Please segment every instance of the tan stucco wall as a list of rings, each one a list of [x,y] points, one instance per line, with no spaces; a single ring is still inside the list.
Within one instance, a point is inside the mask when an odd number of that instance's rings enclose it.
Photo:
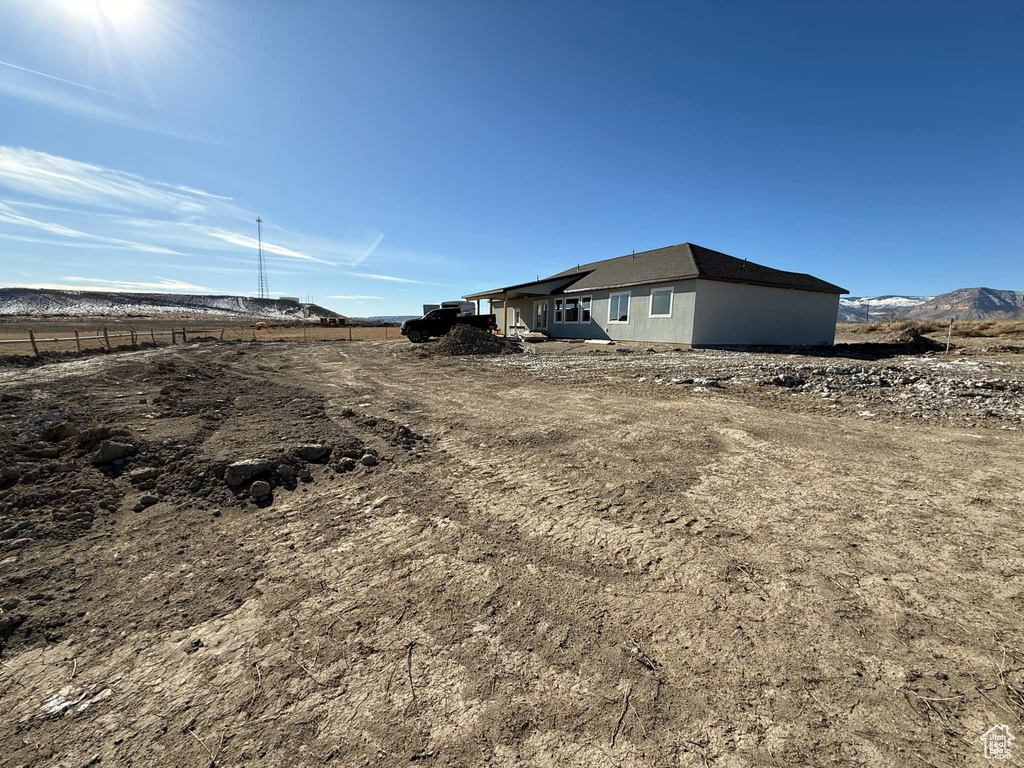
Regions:
[[[693,344],[780,345],[807,345],[830,344],[834,342],[839,295],[715,281],[697,280],[697,298],[694,317]]]

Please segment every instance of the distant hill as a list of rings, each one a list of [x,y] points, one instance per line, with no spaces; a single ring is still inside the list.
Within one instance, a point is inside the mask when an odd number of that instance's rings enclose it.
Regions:
[[[413,316],[403,315],[392,315],[390,316],[379,316],[357,317],[349,318],[354,323],[365,325],[383,325],[400,324],[406,320],[421,317],[418,315]]]
[[[1002,290],[981,287],[960,289],[937,296],[911,309],[907,316],[913,319],[947,319],[954,315],[960,320],[980,320],[996,317],[1017,318],[1024,317],[1024,291]]]
[[[894,295],[883,295],[871,297],[840,297],[840,303],[838,317],[838,322],[877,322],[885,320],[894,313],[904,318],[914,308],[930,301],[932,297]]]
[[[947,320],[955,314],[959,320],[981,320],[995,317],[1016,318],[1024,317],[1024,292],[1019,291],[984,288],[963,288],[934,297],[891,295],[871,297],[841,297],[838,318],[838,322],[868,322],[868,311],[872,322],[882,322],[893,317],[901,319],[936,319]]]
[[[231,296],[149,293],[133,293],[13,288],[0,288],[0,316],[32,316],[73,317],[88,316],[141,317],[156,315],[185,315],[204,314],[225,316],[256,317],[268,319],[292,319],[330,317],[341,317],[338,313],[314,304],[303,304],[290,300]]]

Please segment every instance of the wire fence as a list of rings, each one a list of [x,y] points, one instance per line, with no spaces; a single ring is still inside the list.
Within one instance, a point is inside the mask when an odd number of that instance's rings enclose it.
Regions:
[[[40,358],[45,348],[61,351],[73,351],[79,354],[97,349],[110,351],[117,347],[154,347],[158,345],[158,339],[172,345],[200,338],[215,338],[220,341],[255,340],[275,341],[292,340],[312,341],[344,339],[354,341],[401,339],[398,329],[384,326],[359,326],[331,327],[317,326],[284,327],[226,326],[218,328],[189,327],[155,328],[137,329],[120,327],[112,330],[107,327],[85,331],[77,329],[50,330],[37,335],[34,328],[16,334],[4,332],[0,325],[0,354],[29,353]]]

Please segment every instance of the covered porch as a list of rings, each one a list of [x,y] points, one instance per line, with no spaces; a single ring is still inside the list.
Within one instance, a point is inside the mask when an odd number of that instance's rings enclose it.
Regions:
[[[487,314],[496,314],[500,331],[503,336],[522,336],[530,332],[548,334],[550,325],[550,296],[561,293],[561,289],[577,277],[572,276],[520,284],[466,295],[465,299],[476,303],[478,315],[480,311],[480,303],[483,299],[488,301]]]

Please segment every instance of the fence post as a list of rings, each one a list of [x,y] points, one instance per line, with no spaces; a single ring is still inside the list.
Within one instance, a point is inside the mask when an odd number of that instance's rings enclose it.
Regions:
[[[111,346],[108,333],[108,329],[105,325],[103,328],[103,334],[107,349],[109,351],[111,350]]]
[[[352,341],[352,328],[353,327],[349,326],[348,331],[348,340]]]
[[[155,337],[155,333],[151,327],[151,338],[154,349],[157,345]]]
[[[221,332],[220,333],[220,341],[223,341],[224,339],[225,329],[222,328]]]
[[[182,342],[183,344],[187,342],[186,330],[184,326],[183,325],[181,333],[182,337]]]
[[[74,330],[77,352],[78,355],[81,355],[81,345],[79,335],[79,333],[77,329]]]
[[[388,337],[388,327],[389,326],[385,325],[385,338],[387,341]]]
[[[172,328],[171,332],[172,336],[172,345],[176,344],[176,331]]]
[[[31,345],[35,356],[38,358],[40,355],[35,338],[34,333],[31,329],[29,332]]]

